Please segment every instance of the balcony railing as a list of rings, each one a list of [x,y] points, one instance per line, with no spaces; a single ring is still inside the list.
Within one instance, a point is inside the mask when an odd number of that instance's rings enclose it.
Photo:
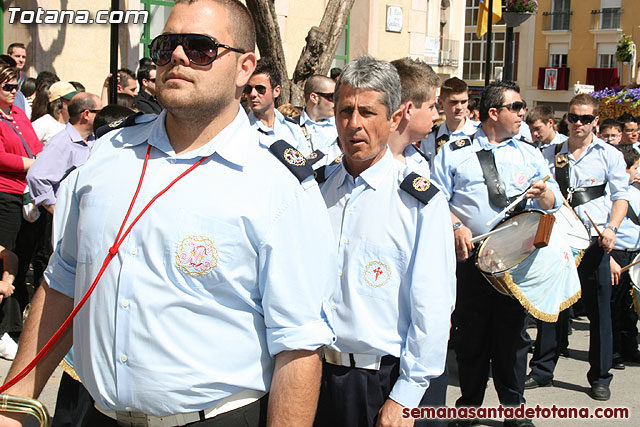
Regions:
[[[602,8],[604,9],[593,10],[591,11],[592,17],[592,21],[591,30],[621,29],[620,23],[621,15],[623,13],[623,9],[619,8]]]
[[[546,11],[548,12],[543,12],[543,30],[548,31],[567,31],[571,29],[571,21],[572,11],[556,11],[552,12]]]
[[[459,62],[459,40],[442,39],[441,48],[439,54],[439,66],[446,66],[457,67]]]

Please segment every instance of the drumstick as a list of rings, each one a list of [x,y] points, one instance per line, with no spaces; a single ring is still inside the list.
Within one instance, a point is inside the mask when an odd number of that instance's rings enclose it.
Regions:
[[[640,260],[638,260],[622,268],[621,268],[620,272],[621,274],[628,270],[634,266],[638,264],[640,264]]]
[[[509,228],[513,226],[517,226],[518,222],[517,221],[513,221],[513,222],[503,227],[488,232],[477,236],[471,239],[471,243],[474,244],[478,242],[491,235]]]
[[[526,196],[526,194],[533,185],[533,182],[526,190],[511,203],[500,212],[494,217],[485,224],[485,226],[489,227],[502,217],[506,213],[522,201]],[[543,183],[550,179],[550,175],[548,175],[542,179]]]
[[[600,238],[603,238],[603,236],[601,232],[586,210],[584,212],[587,217],[596,231]]]

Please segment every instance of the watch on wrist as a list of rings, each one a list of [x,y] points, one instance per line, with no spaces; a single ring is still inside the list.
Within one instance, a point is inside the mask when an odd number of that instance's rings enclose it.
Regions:
[[[453,229],[454,231],[460,228],[464,225],[462,222],[459,221],[453,224]]]
[[[610,224],[605,227],[607,229],[608,229],[612,230],[616,235],[618,231],[618,228]]]

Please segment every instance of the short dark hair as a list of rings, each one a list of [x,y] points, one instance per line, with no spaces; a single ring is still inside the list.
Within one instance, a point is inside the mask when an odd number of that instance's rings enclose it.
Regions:
[[[34,78],[28,77],[23,82],[21,87],[21,91],[25,97],[28,97],[34,94],[36,90],[36,81]]]
[[[133,95],[126,93],[121,92],[117,94],[116,99],[116,103],[117,105],[121,105],[132,109],[135,104],[135,99],[136,99]]]
[[[593,114],[597,116],[598,115],[599,105],[598,100],[592,96],[588,94],[582,93],[584,94],[579,94],[573,97],[569,102],[568,107],[570,108],[574,105],[580,105],[591,106],[593,109]]]
[[[120,86],[124,87],[128,85],[129,80],[135,80],[135,75],[133,71],[129,69],[125,68],[120,68],[122,69],[117,70],[119,82]]]
[[[419,108],[435,94],[435,90],[439,87],[441,82],[439,77],[429,65],[422,61],[406,57],[390,62],[396,69],[400,78],[402,89],[402,93],[401,102],[411,101]]]
[[[504,104],[505,99],[504,92],[511,90],[520,93],[520,88],[514,81],[493,81],[484,90],[479,104],[480,120],[481,122],[485,122],[489,117],[488,112],[490,108],[494,108]]]
[[[13,53],[13,49],[16,48],[21,48],[26,50],[25,44],[17,42],[15,43],[11,43],[7,48],[7,54],[10,55]]]
[[[478,110],[479,108],[479,99],[473,97],[469,99],[468,106],[468,110],[471,111]]]
[[[106,106],[99,111],[96,115],[94,119],[93,130],[94,134],[101,127],[120,119],[123,119],[135,113],[135,111],[127,107],[120,105],[112,104]]]
[[[324,83],[329,82],[333,84],[333,80],[323,75],[315,74],[308,78],[305,83],[304,88],[304,97],[305,101],[308,101],[311,94],[319,91],[324,87]]]
[[[149,80],[150,78],[150,71],[156,69],[156,67],[153,63],[149,66],[141,66],[138,71],[137,74],[137,79],[140,86],[141,88],[142,86],[142,80]]]
[[[547,123],[551,118],[553,121],[554,115],[554,111],[552,107],[544,105],[539,105],[532,109],[526,114],[525,119],[526,124],[530,126],[534,124],[538,120],[542,121],[543,123]]]
[[[617,118],[617,119],[622,125],[624,129],[624,124],[631,122],[638,123],[638,121],[636,117],[629,113],[624,113]]]
[[[607,118],[601,122],[599,126],[600,132],[601,132],[605,129],[613,128],[617,128],[620,132],[622,132],[624,127],[622,123],[618,120],[614,118]]]
[[[13,79],[17,79],[17,73],[15,69],[9,65],[7,64],[0,64],[0,84],[2,84],[9,81]]]
[[[275,63],[271,58],[267,57],[263,57],[258,60],[253,75],[264,74],[268,76],[272,88],[274,88],[281,85],[282,79],[280,72],[277,67]]]
[[[232,22],[227,23],[230,33],[232,34],[234,47],[239,48],[247,52],[252,52],[255,50],[256,38],[256,33],[254,21],[251,14],[245,5],[237,0],[210,0],[222,5],[227,9],[232,20]],[[191,5],[199,0],[176,0],[175,4],[184,4]],[[222,43],[228,43],[228,41],[218,41]]]
[[[627,170],[634,165],[640,158],[640,154],[632,145],[626,144],[628,145],[617,145],[615,146],[618,150],[622,152],[625,162]]]
[[[153,65],[153,62],[151,58],[149,57],[144,57],[139,60],[139,68],[146,67]]]
[[[333,67],[335,68],[331,68],[330,73],[330,78],[335,81],[341,74],[342,73],[342,69],[337,67]]]
[[[86,110],[92,110],[96,108],[96,102],[95,97],[91,95],[86,93],[82,93],[77,95],[73,97],[69,103],[68,107],[69,121],[72,125],[78,122],[82,113]]]
[[[454,94],[464,93],[468,93],[468,85],[462,80],[456,77],[452,77],[444,81],[441,88],[440,93],[440,98],[445,98],[450,96]]]

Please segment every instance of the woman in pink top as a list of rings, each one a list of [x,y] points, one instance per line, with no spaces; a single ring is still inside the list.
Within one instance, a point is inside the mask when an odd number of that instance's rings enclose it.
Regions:
[[[41,152],[42,146],[31,125],[30,121],[21,109],[13,105],[18,88],[16,71],[8,65],[2,64],[0,68],[0,246],[15,252],[19,232],[23,222],[22,213],[22,203],[23,195],[26,185],[26,174],[36,155]],[[2,313],[0,313],[0,358],[13,359],[17,345],[6,332],[14,329],[19,318],[19,309],[8,310],[6,298],[11,294],[0,294],[2,301]]]

